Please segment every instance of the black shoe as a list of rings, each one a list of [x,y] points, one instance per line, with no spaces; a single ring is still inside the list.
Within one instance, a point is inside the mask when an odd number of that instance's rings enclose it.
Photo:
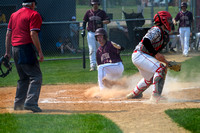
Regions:
[[[42,111],[37,105],[29,106],[25,105],[24,108],[24,109],[33,111],[34,112],[42,112]]]
[[[136,95],[132,92],[130,93],[126,96],[128,100],[129,99],[138,99],[143,97],[143,94],[141,92],[140,94],[135,96]]]
[[[14,110],[24,110],[24,105],[14,105]]]
[[[173,48],[171,49],[170,50],[170,51],[176,53],[176,52]]]
[[[133,98],[135,98],[136,99],[144,97],[143,96],[143,94],[141,93]]]

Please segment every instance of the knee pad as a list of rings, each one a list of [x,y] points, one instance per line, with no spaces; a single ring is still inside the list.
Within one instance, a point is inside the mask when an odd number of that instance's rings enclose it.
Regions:
[[[160,95],[161,95],[164,85],[165,79],[167,72],[166,66],[165,66],[162,64],[159,65],[161,66],[157,69],[155,75],[154,73],[153,82],[155,88],[154,89],[154,93],[156,93]]]

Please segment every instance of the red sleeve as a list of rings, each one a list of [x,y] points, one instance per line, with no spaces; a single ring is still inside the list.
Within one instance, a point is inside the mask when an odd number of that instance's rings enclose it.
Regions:
[[[42,19],[39,13],[33,13],[30,20],[31,21],[30,24],[30,31],[35,30],[40,30],[42,23]]]

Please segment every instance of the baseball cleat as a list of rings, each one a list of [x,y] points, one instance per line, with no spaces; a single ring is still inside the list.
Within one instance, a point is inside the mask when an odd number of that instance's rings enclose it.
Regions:
[[[143,94],[141,93],[138,95],[136,95],[132,92],[130,93],[125,97],[128,99],[138,99],[143,97]]]
[[[162,96],[154,96],[152,95],[150,99],[151,102],[158,103],[167,102],[167,98],[166,98]]]
[[[91,71],[95,71],[96,70],[93,66],[90,70]]]
[[[24,110],[24,105],[14,105],[14,110],[17,110],[15,111],[20,110]]]
[[[34,112],[42,112],[42,110],[37,106],[36,105],[32,106],[26,106],[25,104],[24,109],[33,111]]]

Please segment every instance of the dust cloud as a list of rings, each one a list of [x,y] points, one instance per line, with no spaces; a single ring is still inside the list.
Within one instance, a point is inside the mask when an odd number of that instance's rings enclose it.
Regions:
[[[140,80],[143,77],[138,73],[134,75],[129,77],[123,77],[120,79],[116,81],[121,83],[120,84],[119,86],[118,82],[117,85],[115,85],[109,88],[106,88],[100,91],[99,87],[97,86],[90,88],[85,91],[85,96],[88,97],[98,98],[105,99],[125,99],[127,94],[128,94],[133,90],[136,85]],[[181,91],[185,89],[189,89],[200,88],[200,84],[199,80],[200,78],[196,78],[195,77],[194,82],[187,82],[181,81],[180,83],[179,79],[172,77],[171,78],[168,74],[166,77],[166,78],[162,94],[163,95],[168,98],[168,94],[172,93],[175,91]],[[151,95],[153,90],[152,86],[150,86],[143,94],[147,95]]]

